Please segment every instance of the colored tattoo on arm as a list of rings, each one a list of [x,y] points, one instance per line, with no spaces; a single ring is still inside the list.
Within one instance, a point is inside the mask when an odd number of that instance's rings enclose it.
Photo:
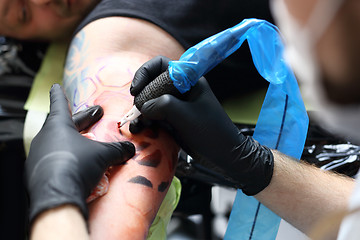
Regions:
[[[86,107],[94,105],[101,105],[104,110],[104,116],[89,130],[89,134],[93,135],[95,140],[108,142],[113,141],[132,141],[136,147],[136,155],[125,164],[111,167],[108,171],[108,181],[102,181],[104,186],[90,196],[92,201],[89,205],[89,224],[93,234],[108,235],[124,233],[124,229],[134,225],[124,224],[130,218],[137,222],[143,222],[139,224],[145,228],[138,233],[143,236],[150,226],[173,178],[177,161],[177,155],[179,148],[168,134],[158,128],[148,129],[133,136],[126,125],[120,131],[117,126],[118,121],[132,106],[133,98],[129,92],[130,84],[135,71],[146,61],[151,57],[138,54],[132,54],[127,51],[115,51],[109,54],[101,52],[101,46],[95,44],[85,28],[76,35],[70,46],[66,62],[63,82],[65,92],[69,100],[72,111],[76,112]],[[111,230],[106,231],[106,227],[110,218],[117,226]],[[126,212],[126,217],[121,213]],[[101,198],[97,197],[108,194]],[[140,218],[138,213],[143,214]]]
[[[65,92],[71,103],[71,108],[74,110],[79,104],[80,99],[78,95],[81,90],[77,88],[82,87],[87,88],[87,84],[79,85],[80,82],[84,81],[83,77],[91,81],[92,80],[86,73],[86,69],[85,63],[86,57],[88,53],[88,48],[89,43],[86,38],[85,31],[80,31],[75,37],[71,43],[68,53],[65,65],[64,76],[64,84],[66,81],[65,88]],[[85,89],[81,89],[84,91]]]

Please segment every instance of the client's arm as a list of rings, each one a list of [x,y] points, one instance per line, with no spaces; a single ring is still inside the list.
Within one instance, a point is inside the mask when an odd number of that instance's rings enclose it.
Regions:
[[[129,92],[129,88],[135,72],[143,63],[157,55],[164,55],[177,60],[183,52],[183,48],[166,32],[154,25],[144,21],[130,18],[112,17],[93,22],[80,31],[75,37],[70,46],[65,70],[64,87],[74,113],[86,106],[97,104],[104,108],[104,117],[89,132],[98,141],[108,141],[131,140],[136,146],[137,152],[135,156],[124,165],[110,169],[108,175],[110,184],[107,193],[89,204],[89,226],[92,239],[141,239],[145,238],[170,185],[174,174],[177,158],[178,147],[170,136],[158,129],[150,129],[134,136],[130,133],[127,124],[119,130],[116,125],[120,119],[132,106],[132,98]]]

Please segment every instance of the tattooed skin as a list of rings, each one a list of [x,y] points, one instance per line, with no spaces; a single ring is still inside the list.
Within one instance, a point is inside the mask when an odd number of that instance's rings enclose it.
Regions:
[[[116,122],[132,107],[133,99],[129,92],[130,84],[135,71],[150,58],[140,55],[134,58],[129,57],[126,53],[116,53],[104,56],[92,56],[91,44],[86,35],[86,31],[81,31],[75,38],[70,47],[65,67],[64,88],[71,105],[72,112],[76,112],[88,106],[101,105],[104,109],[104,117],[89,130],[88,134],[91,134],[92,138],[99,141],[119,141],[130,140],[136,145],[136,155],[124,165],[111,167],[106,174],[108,181],[103,179],[100,186],[96,189],[88,200],[90,213],[89,224],[92,239],[142,239],[146,238],[148,230],[172,181],[177,160],[178,147],[170,136],[158,129],[147,129],[140,134],[132,135],[128,130],[128,124],[124,125],[119,132]]]

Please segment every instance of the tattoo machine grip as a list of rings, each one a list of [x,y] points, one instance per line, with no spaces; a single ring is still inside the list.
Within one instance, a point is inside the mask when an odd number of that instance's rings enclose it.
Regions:
[[[134,105],[140,110],[144,103],[149,100],[157,98],[163,95],[164,94],[170,94],[174,96],[179,97],[181,96],[181,94],[177,88],[174,85],[173,81],[170,76],[168,70],[167,70],[161,74],[146,86],[134,99]]]

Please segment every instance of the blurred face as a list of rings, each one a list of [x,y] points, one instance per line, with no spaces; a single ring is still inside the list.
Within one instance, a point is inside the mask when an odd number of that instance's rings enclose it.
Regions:
[[[315,108],[314,116],[331,131],[345,137],[349,140],[360,144],[360,44],[360,0],[272,0],[272,10],[285,40],[285,56],[291,65],[300,83],[303,97]]]
[[[320,76],[317,80],[320,84],[329,100],[339,105],[360,103],[360,30],[358,27],[360,23],[360,0],[281,0],[287,8],[287,10],[300,27],[307,29],[313,45],[313,56],[315,59]],[[322,8],[317,13],[318,17],[310,19],[315,10],[315,6],[321,1],[325,2]],[[320,35],[316,36],[316,30],[314,26],[323,19],[327,15],[329,22],[323,22],[319,24],[321,31]],[[327,14],[333,10],[334,13]]]
[[[96,0],[0,0],[0,35],[21,39],[42,40],[52,40],[62,38],[71,34],[78,24],[88,11],[92,9],[98,1]]]

